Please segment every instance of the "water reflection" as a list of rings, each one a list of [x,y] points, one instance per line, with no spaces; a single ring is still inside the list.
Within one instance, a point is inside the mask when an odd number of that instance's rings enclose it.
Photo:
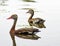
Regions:
[[[22,8],[18,10],[26,10],[33,9],[34,11],[35,12],[41,12],[37,10],[37,11],[34,9],[36,8]]]
[[[0,5],[4,6],[8,5],[4,3],[9,0],[0,0]]]
[[[16,34],[14,35],[20,38],[26,39],[37,40],[40,38],[42,38],[36,35],[37,34],[32,35],[28,35],[20,34]]]
[[[22,0],[25,2],[35,2],[37,1],[31,0]]]
[[[15,38],[14,34],[10,33],[11,38],[12,40],[13,46],[16,46]]]
[[[20,38],[26,39],[37,40],[40,38],[42,38],[38,36],[34,34],[35,35],[30,35],[18,34],[10,33],[11,38],[12,40],[13,46],[16,46],[15,37],[16,36]]]

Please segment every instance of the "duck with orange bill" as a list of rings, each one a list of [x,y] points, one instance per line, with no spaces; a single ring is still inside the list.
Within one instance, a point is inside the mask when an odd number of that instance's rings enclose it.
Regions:
[[[41,31],[38,30],[40,29],[32,28],[21,28],[17,30],[15,30],[16,24],[18,18],[17,14],[13,14],[13,15],[6,19],[13,19],[14,21],[13,25],[10,31],[11,36],[12,35],[19,34],[29,35],[33,35]]]

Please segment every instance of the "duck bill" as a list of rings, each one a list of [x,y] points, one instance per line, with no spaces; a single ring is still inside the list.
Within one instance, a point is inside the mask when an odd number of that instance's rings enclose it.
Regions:
[[[46,26],[44,24],[40,24],[40,28],[46,28]]]
[[[28,13],[30,12],[25,12]]]
[[[45,23],[45,20],[44,21]]]
[[[30,13],[28,12],[30,11],[26,12],[26,13]]]
[[[6,19],[11,19],[13,17],[10,17]]]

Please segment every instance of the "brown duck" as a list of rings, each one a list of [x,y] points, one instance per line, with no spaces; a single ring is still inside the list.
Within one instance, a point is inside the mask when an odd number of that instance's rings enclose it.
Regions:
[[[10,32],[12,35],[19,34],[30,35],[32,35],[38,32],[40,32],[38,29],[34,28],[23,28],[16,30],[15,29],[16,24],[18,17],[16,14],[13,14],[12,16],[7,19],[13,19],[14,21],[14,23],[10,31]]]
[[[28,20],[30,26],[34,26],[40,28],[46,28],[44,24],[45,20],[44,20],[40,18],[32,18],[34,14],[34,10],[30,9],[29,10],[27,13],[30,13],[31,15]]]

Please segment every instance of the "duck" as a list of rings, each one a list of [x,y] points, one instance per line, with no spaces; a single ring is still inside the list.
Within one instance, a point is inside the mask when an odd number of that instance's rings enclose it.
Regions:
[[[32,18],[34,14],[34,10],[32,9],[30,9],[26,12],[29,13],[31,15],[28,20],[28,22],[30,26],[34,26],[38,28],[46,28],[46,25],[45,27],[44,22],[46,21],[41,18]]]
[[[40,32],[40,30],[35,28],[22,28],[15,30],[16,25],[18,17],[17,14],[15,14],[11,15],[8,19],[7,17],[8,21],[9,19],[13,19],[14,21],[14,22],[11,29],[10,28],[10,32],[11,36],[14,36],[16,34],[21,35],[19,34],[24,35],[33,35],[39,32]]]

